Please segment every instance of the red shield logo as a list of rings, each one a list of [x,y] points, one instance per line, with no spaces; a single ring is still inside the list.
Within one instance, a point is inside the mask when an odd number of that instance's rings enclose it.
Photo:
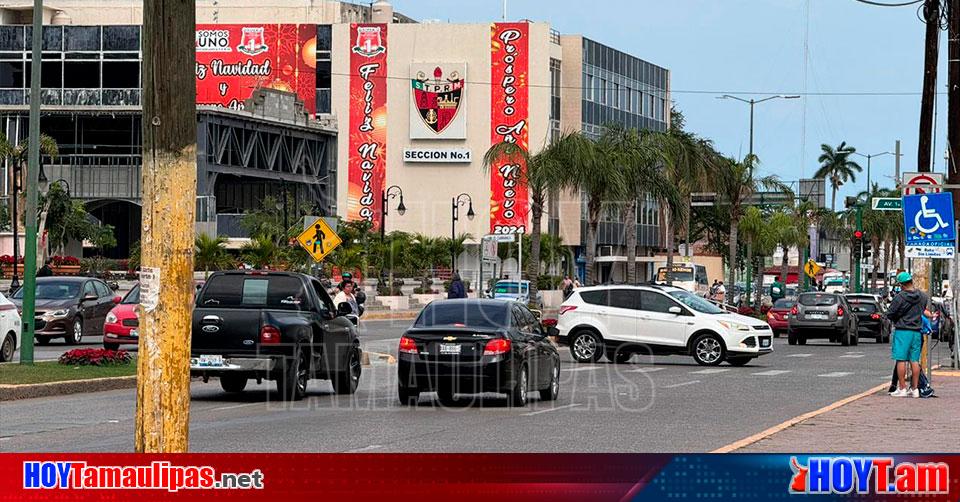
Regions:
[[[441,133],[455,118],[461,104],[464,81],[456,71],[445,77],[441,68],[436,66],[432,79],[428,78],[423,72],[419,72],[416,78],[412,79],[412,88],[414,101],[422,119],[427,126],[437,134]]]
[[[357,26],[357,37],[355,45],[352,50],[356,53],[365,57],[372,57],[386,51],[382,44],[381,27],[377,26]]]

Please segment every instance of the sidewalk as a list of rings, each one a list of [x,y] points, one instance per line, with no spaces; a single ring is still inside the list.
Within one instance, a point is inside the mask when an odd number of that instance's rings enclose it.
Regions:
[[[938,397],[929,399],[895,398],[888,396],[885,389],[794,425],[734,452],[738,453],[757,453],[790,452],[811,453],[930,452],[956,451],[960,428],[960,371],[934,371],[933,386]]]

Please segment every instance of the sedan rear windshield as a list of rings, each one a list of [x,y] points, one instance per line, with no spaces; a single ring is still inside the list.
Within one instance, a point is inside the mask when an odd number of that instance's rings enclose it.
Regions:
[[[437,327],[444,326],[494,328],[500,328],[509,327],[510,310],[509,305],[465,301],[467,302],[456,301],[458,302],[434,302],[425,307],[414,323],[414,327]]]
[[[799,295],[799,304],[806,306],[830,306],[837,303],[837,299],[836,295],[811,293],[807,293]]]
[[[796,300],[788,299],[779,299],[773,304],[773,308],[782,309],[787,309],[791,308],[796,304]]]
[[[851,307],[854,312],[861,313],[873,313],[877,312],[877,304],[865,302],[861,303],[855,302],[851,302]]]
[[[202,307],[256,307],[286,310],[308,310],[309,301],[302,283],[297,277],[281,275],[274,276],[230,274],[212,277],[207,283],[197,304]]]

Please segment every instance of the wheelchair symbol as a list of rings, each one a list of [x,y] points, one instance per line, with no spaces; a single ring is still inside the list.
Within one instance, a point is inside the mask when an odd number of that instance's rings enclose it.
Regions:
[[[932,209],[927,208],[928,196],[921,196],[920,200],[921,206],[921,210],[915,215],[915,227],[921,232],[928,234],[934,233],[941,229],[945,229],[948,228],[949,224],[943,220],[939,213]],[[934,219],[932,227],[927,227],[921,224],[921,219]]]

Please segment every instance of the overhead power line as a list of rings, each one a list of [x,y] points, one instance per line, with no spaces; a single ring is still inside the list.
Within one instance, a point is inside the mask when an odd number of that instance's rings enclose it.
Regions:
[[[855,0],[858,2],[870,5],[884,7],[901,7],[913,5],[923,2],[925,0],[917,0],[902,2],[893,3],[889,3],[871,0]]]

